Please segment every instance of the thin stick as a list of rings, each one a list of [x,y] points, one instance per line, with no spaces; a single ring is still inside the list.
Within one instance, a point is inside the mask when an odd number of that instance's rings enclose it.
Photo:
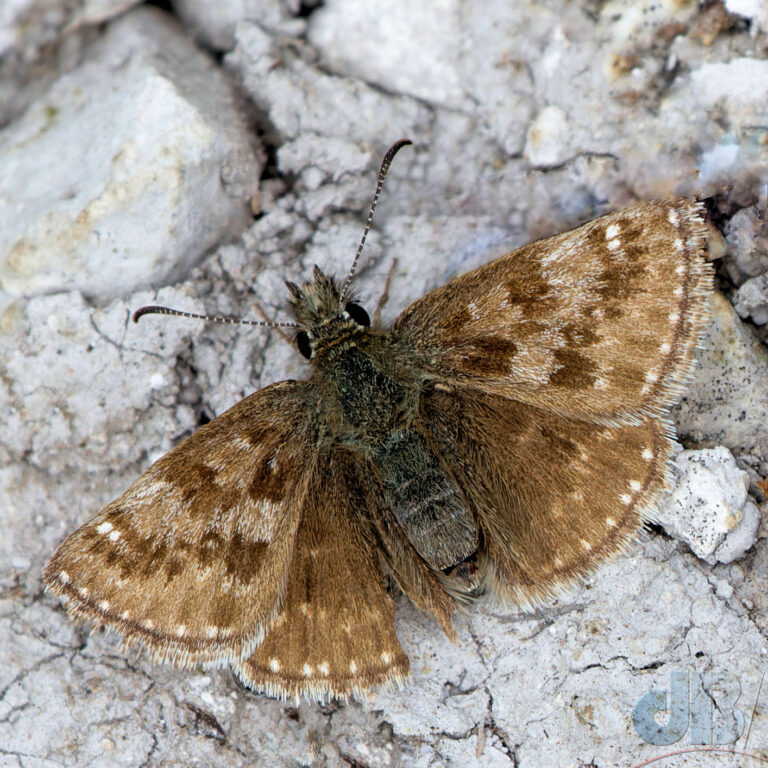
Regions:
[[[380,168],[378,179],[374,195],[367,219],[363,234],[359,245],[351,268],[343,285],[340,295],[339,305],[343,307],[345,297],[357,267],[367,236],[372,224],[373,216],[383,185],[391,163],[394,157],[401,148],[414,142],[408,139],[401,139],[391,146],[385,155]]]
[[[748,726],[746,730],[744,741],[743,749],[746,750],[751,731],[752,724],[757,706],[765,675],[765,671],[764,671],[760,681],[754,703],[752,709]]]

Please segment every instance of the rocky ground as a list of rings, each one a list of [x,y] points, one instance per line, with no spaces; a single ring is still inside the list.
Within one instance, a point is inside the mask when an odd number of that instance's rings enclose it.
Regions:
[[[765,673],[768,630],[766,487],[768,472],[768,223],[768,12],[761,0],[612,0],[495,3],[326,0],[322,5],[285,0],[185,0],[151,6],[128,0],[11,0],[0,7],[0,558],[0,767],[81,766],[632,766],[678,749],[740,750],[768,758]],[[59,600],[42,592],[41,569],[57,544],[180,439],[245,395],[274,380],[303,375],[303,360],[273,332],[168,319],[129,323],[130,312],[147,302],[254,318],[256,301],[269,314],[285,317],[285,280],[307,277],[315,263],[343,275],[354,256],[382,154],[401,135],[415,140],[393,164],[356,283],[364,305],[373,306],[397,257],[386,322],[425,291],[518,245],[637,201],[680,194],[704,197],[718,234],[711,236],[719,289],[695,380],[674,415],[681,444],[669,493],[660,501],[659,525],[582,587],[530,614],[480,602],[460,622],[460,645],[452,645],[433,622],[399,598],[397,628],[414,670],[406,691],[374,692],[362,702],[294,705],[240,692],[228,673],[178,671],[121,651],[117,638],[69,625]],[[675,717],[692,716],[668,746],[635,724],[632,713],[673,684]],[[702,765],[716,757],[690,753],[658,764]],[[745,757],[719,750],[718,766],[743,765]]]

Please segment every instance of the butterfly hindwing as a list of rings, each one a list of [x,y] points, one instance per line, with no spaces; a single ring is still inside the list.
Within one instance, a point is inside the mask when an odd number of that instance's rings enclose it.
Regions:
[[[167,659],[181,665],[234,661],[249,653],[273,621],[279,609],[314,452],[306,416],[304,384],[287,380],[254,393],[202,428],[150,467],[130,488],[60,545],[43,572],[48,588],[69,599],[69,612],[75,617],[115,629],[128,642],[145,646],[156,659]]]
[[[691,361],[706,316],[711,270],[704,259],[706,229],[700,205],[687,199],[664,202],[650,202],[604,216],[567,233],[536,241],[430,292],[407,308],[396,322],[390,336],[396,348],[441,381],[471,385],[478,395],[497,394],[561,413],[609,421],[631,421],[643,414],[660,415],[678,392],[690,369]]]
[[[320,462],[304,507],[296,538],[294,555],[289,574],[283,609],[263,642],[248,659],[233,667],[236,673],[249,688],[288,698],[326,699],[331,696],[346,697],[359,694],[372,686],[399,683],[409,672],[409,662],[395,634],[393,601],[387,592],[374,542],[371,538],[365,510],[356,506],[368,493],[357,483],[374,482],[370,475],[365,480],[357,470],[352,455],[337,451],[325,461]]]
[[[430,442],[440,447],[443,464],[461,489],[478,522],[484,540],[478,563],[485,586],[508,602],[530,607],[558,593],[562,588],[590,573],[600,561],[624,549],[636,530],[652,515],[652,505],[666,480],[667,462],[671,451],[670,428],[663,420],[647,418],[634,425],[608,425],[568,418],[498,396],[480,396],[474,391],[436,388],[422,397],[421,425]]]

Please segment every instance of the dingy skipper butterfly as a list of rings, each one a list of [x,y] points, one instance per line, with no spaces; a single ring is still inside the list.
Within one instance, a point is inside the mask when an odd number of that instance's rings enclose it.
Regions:
[[[249,323],[296,328],[295,344],[311,366],[306,380],[278,382],[247,397],[159,459],[121,496],[63,542],[44,569],[47,587],[68,599],[70,616],[115,629],[128,642],[143,645],[155,659],[183,665],[231,666],[247,687],[290,698],[348,697],[380,684],[401,682],[410,666],[394,632],[394,607],[383,576],[385,570],[416,606],[432,614],[454,640],[453,612],[477,594],[488,591],[506,603],[530,608],[590,573],[601,560],[623,550],[651,512],[665,480],[673,430],[667,412],[686,382],[706,317],[712,272],[705,261],[706,228],[700,204],[684,199],[646,203],[604,216],[569,232],[529,244],[428,293],[405,310],[390,329],[372,327],[366,312],[348,293],[387,170],[403,139],[384,158],[365,230],[350,273],[341,285],[318,269],[303,286],[287,283],[295,323]],[[154,313],[200,316],[159,307],[143,307],[133,317]]]

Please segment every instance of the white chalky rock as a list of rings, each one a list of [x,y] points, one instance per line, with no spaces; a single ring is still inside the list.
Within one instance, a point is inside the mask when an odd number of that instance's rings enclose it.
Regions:
[[[525,155],[532,166],[539,168],[553,167],[562,164],[567,158],[570,150],[568,144],[569,133],[567,116],[563,110],[555,106],[546,106],[535,118],[528,131],[525,149]]]
[[[248,200],[256,189],[260,170],[243,120],[237,112],[225,76],[182,36],[180,29],[159,12],[141,8],[112,24],[84,65],[58,79],[46,96],[0,134],[0,292],[17,297],[75,289],[99,298],[124,295],[136,289],[177,279],[215,244],[240,233],[250,219]],[[234,194],[225,187],[226,175],[244,179]]]
[[[456,65],[461,59],[463,26],[466,22],[462,5],[458,0],[444,0],[438,3],[413,3],[406,0],[370,0],[366,3],[351,4],[330,0],[312,16],[309,32],[309,39],[336,71],[368,81],[383,84],[390,91],[413,95],[428,102],[456,109],[468,106],[460,72]],[[407,24],[401,23],[404,16],[409,20]],[[401,66],[405,59],[408,67]]]
[[[765,0],[724,0],[724,4],[726,9],[729,13],[747,18],[751,21],[751,32],[755,37],[762,30],[768,29],[768,5],[766,5]]]
[[[757,325],[763,325],[768,323],[768,272],[757,277],[751,278],[744,283],[736,292],[734,296],[734,307],[738,315],[743,318],[751,317],[753,322]]]
[[[730,451],[720,446],[712,449],[680,451],[675,460],[674,465],[677,477],[674,490],[662,503],[658,519],[672,535],[685,541],[696,555],[713,565],[717,562],[729,563],[743,555],[755,542],[759,518],[759,513],[755,504],[748,500],[749,479],[747,473],[739,469]]]
[[[302,34],[307,26],[303,18],[293,18],[292,13],[298,9],[298,2],[284,2],[280,0],[218,0],[214,2],[207,0],[174,0],[173,9],[188,30],[207,47],[226,52],[233,47],[235,39],[235,26],[241,21],[246,19],[254,21],[274,32],[286,36]]]

